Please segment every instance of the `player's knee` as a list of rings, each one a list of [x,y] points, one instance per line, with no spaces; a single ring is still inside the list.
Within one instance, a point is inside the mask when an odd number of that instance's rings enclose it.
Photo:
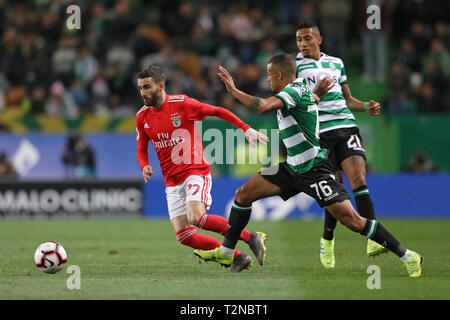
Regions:
[[[188,211],[187,216],[188,223],[192,225],[197,226],[199,222],[201,215],[201,214],[192,210],[193,211]]]
[[[244,206],[251,206],[252,202],[251,196],[247,190],[241,186],[236,190],[235,197],[235,201],[240,204]]]
[[[207,206],[202,203],[196,202],[188,202],[186,209],[187,222],[192,225],[197,226],[202,216],[206,211],[206,207]]]
[[[352,189],[353,190],[354,190],[366,185],[366,182],[365,175],[362,171],[361,173],[354,174],[349,180],[350,185]]]

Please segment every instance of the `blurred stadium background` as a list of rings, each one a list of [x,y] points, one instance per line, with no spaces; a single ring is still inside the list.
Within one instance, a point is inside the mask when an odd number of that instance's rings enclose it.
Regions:
[[[136,86],[136,73],[151,63],[162,65],[167,75],[167,93],[173,94],[183,93],[211,104],[229,108],[256,129],[276,128],[275,117],[251,114],[228,94],[217,76],[218,64],[231,70],[239,88],[256,95],[269,96],[264,64],[272,55],[283,52],[297,53],[295,38],[296,24],[301,16],[310,16],[318,21],[324,40],[322,51],[342,58],[346,66],[352,95],[362,100],[376,100],[382,104],[382,114],[375,118],[355,113],[365,144],[369,174],[367,179],[378,217],[449,218],[450,198],[450,35],[449,22],[450,2],[434,0],[376,0],[196,1],[129,0],[109,1],[56,1],[44,0],[16,1],[0,0],[0,214],[6,217],[19,217],[31,215],[86,215],[167,217],[164,185],[154,149],[150,146],[150,163],[158,171],[149,184],[143,183],[136,158],[135,113],[143,105]],[[212,213],[225,215],[236,188],[258,170],[257,166],[217,164],[213,166]],[[287,218],[322,218],[322,211],[310,197],[300,195],[285,203],[279,198],[262,200],[255,205],[253,218],[276,220]],[[366,7],[374,3],[381,7],[381,30],[371,31],[366,30]],[[81,14],[81,29],[67,29],[67,6],[79,5]],[[202,129],[217,128],[223,132],[233,126],[210,117],[202,122]]]

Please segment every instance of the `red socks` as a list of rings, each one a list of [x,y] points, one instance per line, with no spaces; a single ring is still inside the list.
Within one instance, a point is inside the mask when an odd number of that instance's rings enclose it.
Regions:
[[[195,249],[207,250],[211,250],[217,247],[221,246],[221,242],[220,242],[214,237],[197,233],[196,227],[192,226],[194,227],[189,227],[181,230],[176,233],[176,237],[178,242],[184,245],[189,246]],[[241,254],[241,253],[237,248],[234,252],[234,257],[235,257]]]
[[[177,241],[182,244],[196,249],[207,250],[211,250],[222,245],[222,243],[215,238],[211,236],[197,233],[195,226],[180,230],[176,234]],[[209,215],[204,213],[199,220],[197,227],[206,230],[212,231],[225,236],[227,231],[228,220],[222,216],[214,215]],[[248,242],[251,234],[250,232],[244,229],[241,233],[239,239]],[[237,248],[234,252],[234,258],[242,253]]]
[[[227,229],[228,220],[222,216],[214,215],[209,215],[206,213],[204,213],[199,220],[197,227],[206,230],[212,231],[220,234],[224,236],[226,235]],[[241,233],[239,239],[244,241],[248,242],[251,233],[245,229]]]

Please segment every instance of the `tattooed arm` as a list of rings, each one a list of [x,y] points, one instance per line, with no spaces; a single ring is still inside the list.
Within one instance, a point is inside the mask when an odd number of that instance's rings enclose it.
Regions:
[[[278,98],[273,96],[268,98],[263,98],[252,96],[236,88],[233,80],[227,70],[222,67],[219,67],[219,76],[225,84],[228,91],[230,93],[238,100],[247,107],[257,111],[258,113],[263,114],[270,112],[270,111],[280,109],[284,107],[284,103]]]

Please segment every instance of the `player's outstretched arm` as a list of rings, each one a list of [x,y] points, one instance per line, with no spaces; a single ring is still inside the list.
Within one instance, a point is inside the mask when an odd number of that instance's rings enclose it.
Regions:
[[[234,81],[228,71],[224,67],[219,66],[219,72],[218,74],[220,78],[224,83],[229,93],[230,93],[238,100],[247,107],[256,110],[259,114],[264,114],[274,110],[280,109],[284,107],[283,103],[280,99],[273,96],[268,98],[263,98],[252,96],[236,88]]]
[[[202,120],[208,116],[214,116],[219,118],[232,124],[243,131],[248,142],[255,148],[255,142],[258,141],[263,144],[266,144],[269,140],[269,138],[260,132],[253,129],[232,112],[224,108],[207,104],[206,103],[202,103],[195,99],[187,98],[186,102],[189,106],[190,113],[189,114],[189,118],[192,120]]]
[[[347,104],[348,108],[352,111],[362,112],[366,112],[370,115],[375,116],[379,114],[381,110],[381,104],[373,100],[370,100],[370,102],[364,102],[355,98],[351,95],[350,89],[347,83],[345,83],[341,85],[342,87],[342,92]]]

